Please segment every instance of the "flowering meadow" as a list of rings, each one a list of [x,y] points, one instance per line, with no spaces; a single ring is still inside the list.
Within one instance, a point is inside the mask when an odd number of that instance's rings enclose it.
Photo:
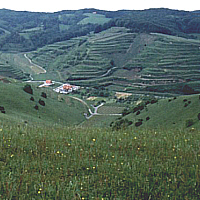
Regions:
[[[72,128],[51,128],[8,125],[0,125],[0,199],[82,199],[94,199],[98,200],[113,199],[187,199],[200,199],[200,132],[193,128],[186,130],[143,130],[131,129],[116,131],[111,131],[110,129],[70,127]]]

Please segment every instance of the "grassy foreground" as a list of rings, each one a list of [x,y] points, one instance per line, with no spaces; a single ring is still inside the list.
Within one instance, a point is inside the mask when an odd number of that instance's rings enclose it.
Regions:
[[[159,131],[147,130],[136,130],[132,129],[115,132],[109,130],[99,129],[84,129],[76,127],[72,128],[44,128],[21,126],[15,126],[1,125],[0,130],[0,198],[3,199],[200,199],[200,135],[198,131],[194,129],[186,130]]]

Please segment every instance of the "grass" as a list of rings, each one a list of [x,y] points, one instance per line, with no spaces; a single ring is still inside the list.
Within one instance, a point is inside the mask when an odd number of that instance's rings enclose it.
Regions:
[[[192,120],[193,122],[192,126],[190,128],[192,127],[200,129],[200,122],[197,116],[198,116],[199,112],[200,104],[199,95],[190,95],[188,96],[181,96],[173,98],[162,99],[158,100],[158,102],[154,104],[149,104],[142,110],[140,110],[140,113],[135,112],[125,116],[127,119],[133,122],[132,126],[135,126],[136,121],[142,120],[142,125],[139,127],[148,128],[155,128],[153,129],[160,128],[167,129],[182,128],[186,128],[186,121],[188,120]],[[147,117],[151,118],[147,120],[146,121]]]
[[[164,130],[157,131],[151,130],[139,130],[130,129],[114,132],[107,129],[92,129],[72,127],[66,128],[57,128],[55,127],[47,128],[20,126],[15,126],[7,124],[1,124],[0,131],[0,174],[0,197],[3,199],[199,199],[200,197],[200,171],[199,167],[200,155],[200,136],[198,130],[187,131],[175,129],[170,131]]]
[[[11,84],[0,82],[0,95],[1,97],[0,102],[0,106],[3,106],[5,108],[6,114],[0,113],[0,121],[11,121],[15,123],[22,123],[26,122],[31,124],[38,123],[47,125],[58,124],[66,125],[77,124],[82,123],[85,119],[84,114],[87,110],[79,101],[71,99],[70,105],[66,99],[67,97],[58,94],[52,91],[52,88],[47,89],[43,88],[38,88],[33,83],[32,87],[33,91],[33,95],[27,93],[23,91],[23,88],[26,83],[14,82],[16,83],[9,83]],[[40,98],[45,102],[45,106],[41,106],[39,103]],[[40,97],[43,91],[47,94],[47,98]],[[38,105],[38,110],[34,109],[35,105]],[[30,100],[31,97],[33,97],[33,101]]]

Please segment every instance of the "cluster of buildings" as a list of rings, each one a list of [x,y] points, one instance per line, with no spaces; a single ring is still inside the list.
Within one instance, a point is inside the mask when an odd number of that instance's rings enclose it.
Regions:
[[[67,94],[77,90],[80,89],[80,86],[77,86],[68,84],[64,84],[54,89],[53,90],[58,93]]]
[[[60,93],[67,94],[77,90],[80,89],[80,86],[71,85],[67,83],[65,84],[63,84],[60,86],[52,90],[58,93]],[[42,82],[44,83],[38,87],[48,87],[55,84],[55,83],[59,83],[61,84],[60,82],[56,82],[51,80],[47,80]]]

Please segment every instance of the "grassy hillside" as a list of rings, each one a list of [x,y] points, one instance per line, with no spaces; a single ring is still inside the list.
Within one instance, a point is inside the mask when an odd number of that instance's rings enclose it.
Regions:
[[[0,199],[91,199],[192,199],[196,200],[200,198],[199,181],[200,172],[199,167],[200,156],[199,147],[200,136],[198,131],[194,130],[192,132],[175,129],[171,131],[162,130],[158,131],[149,130],[139,131],[133,129],[115,132],[104,129],[58,128],[53,128],[18,126],[6,124],[1,124],[0,131],[0,168],[1,172],[0,187]]]
[[[23,89],[26,83],[22,83],[16,82],[11,83],[0,82],[0,95],[1,97],[0,102],[0,106],[4,107],[5,113],[0,113],[0,120],[9,122],[10,121],[18,123],[43,124],[49,125],[58,124],[65,126],[68,126],[78,124],[85,120],[84,113],[88,111],[85,106],[78,101],[65,96],[59,95],[49,89],[44,89],[36,88],[36,86],[32,85],[33,94],[26,93]],[[47,96],[47,98],[41,97],[43,91]],[[44,105],[38,102],[41,100],[44,101]]]
[[[146,101],[140,101],[134,105],[127,108],[124,112],[122,119],[118,119],[112,126],[116,128],[124,127],[122,126],[129,122],[125,121],[123,124],[123,119],[133,123],[128,124],[131,126],[141,128],[154,128],[171,129],[182,128],[180,129],[188,128],[190,129],[191,127],[195,128],[200,129],[200,121],[198,116],[200,112],[200,100],[199,95],[191,95],[189,96],[181,96],[173,98],[161,99],[156,102]]]

